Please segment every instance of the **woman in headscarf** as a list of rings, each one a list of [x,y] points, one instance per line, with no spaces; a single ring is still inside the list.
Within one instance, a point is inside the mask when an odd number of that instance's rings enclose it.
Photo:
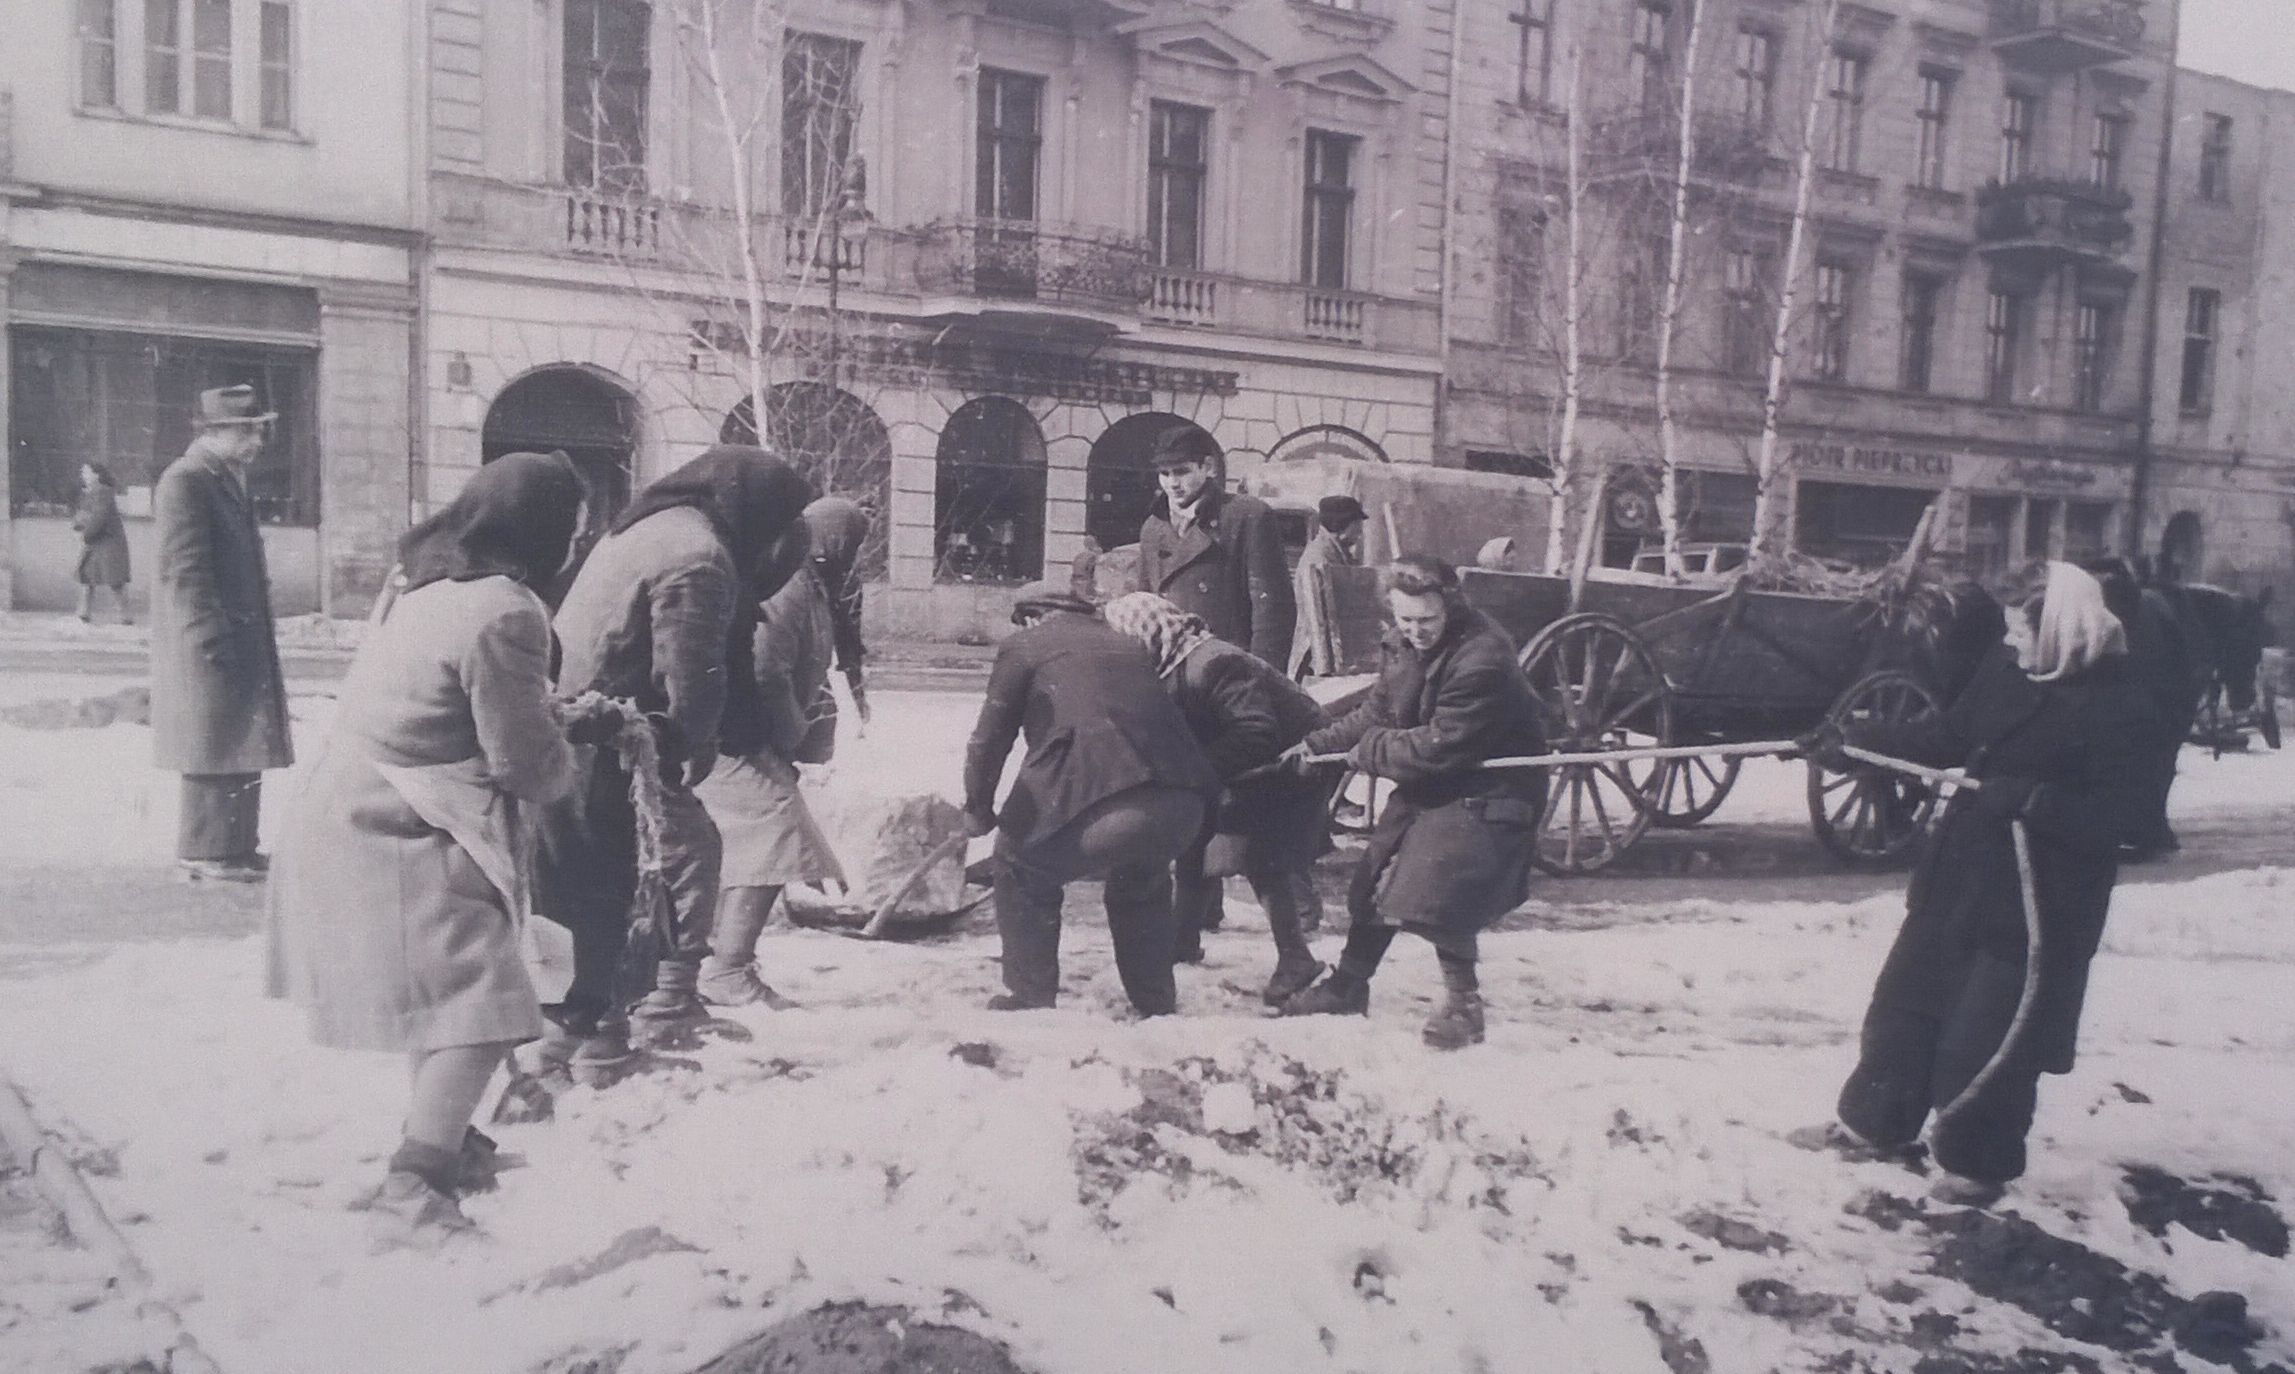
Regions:
[[[638,912],[638,825],[625,764],[612,746],[582,751],[583,779],[543,819],[539,911],[571,931],[575,976],[528,1068],[605,1082],[627,1066],[632,1019],[648,1045],[670,1045],[706,1015],[695,985],[708,947],[720,874],[721,838],[693,791],[724,754],[751,755],[764,738],[752,644],[758,606],[804,565],[809,542],[801,514],[812,489],[790,465],[756,447],[720,444],[643,489],[588,556],[554,619],[563,655],[558,685],[562,697],[594,693],[630,704],[653,725],[662,765],[658,830],[666,911]],[[617,986],[633,918],[657,922],[652,986],[634,1011],[628,1005],[641,989]]]
[[[1839,1096],[1839,1120],[1861,1146],[1893,1150],[1911,1144],[1934,1113],[1930,1142],[1947,1200],[1985,1202],[2023,1171],[2040,1075],[2071,1069],[2089,964],[2101,939],[2122,844],[2140,836],[2146,815],[2146,743],[2153,735],[2151,703],[2128,667],[2125,634],[2092,574],[2056,561],[2019,572],[2003,590],[2007,634],[1945,711],[1920,722],[1852,728],[1847,743],[1931,767],[1964,769],[1978,784],[1951,797],[1910,883],[1906,919],[1879,976],[1862,1030],[1860,1059]],[[2012,824],[2020,821],[2028,835],[2040,944],[2032,951]],[[1856,767],[1822,738],[1812,751],[1840,766]]]
[[[1277,965],[1261,996],[1274,1006],[1312,983],[1323,969],[1307,945],[1297,892],[1316,859],[1330,848],[1327,805],[1335,775],[1315,778],[1269,768],[1284,751],[1326,722],[1320,706],[1279,669],[1242,648],[1211,637],[1203,621],[1158,594],[1142,592],[1120,596],[1102,608],[1107,624],[1145,648],[1197,741],[1225,787],[1202,836],[1174,862],[1175,958],[1182,963],[1202,960],[1205,915],[1224,877],[1241,874],[1249,882],[1266,915],[1277,953]],[[1261,775],[1239,783],[1240,775],[1257,771]]]
[[[868,511],[852,500],[838,496],[826,496],[810,504],[803,513],[811,539],[813,570],[825,591],[831,608],[836,667],[846,680],[858,716],[865,726],[870,714],[864,674],[865,647],[862,636],[863,592],[859,563],[872,524]]]
[[[724,841],[716,920],[697,986],[704,1001],[719,1005],[762,1004],[777,1010],[793,1005],[762,979],[756,963],[757,945],[783,888],[791,882],[816,883],[834,872],[834,859],[820,850],[819,831],[798,784],[797,764],[826,764],[834,754],[838,708],[829,684],[832,661],[844,648],[831,580],[849,578],[866,522],[845,519],[860,509],[842,498],[822,498],[805,508],[804,520],[811,533],[812,560],[760,607],[753,654],[762,718],[759,743],[751,753],[727,756],[697,790]],[[854,659],[853,678],[856,706],[865,701]]]
[[[133,622],[124,591],[130,575],[129,545],[117,500],[117,481],[107,466],[89,461],[82,465],[82,494],[71,524],[82,540],[82,551],[75,573],[80,586],[77,612],[80,621],[91,622],[96,587],[109,589],[123,624]]]
[[[403,1135],[373,1207],[403,1239],[469,1227],[455,1195],[483,1183],[492,1145],[469,1126],[485,1084],[513,1044],[539,1036],[544,1026],[517,938],[526,903],[524,809],[559,797],[574,783],[574,756],[550,705],[548,613],[533,590],[568,561],[583,489],[565,456],[516,453],[482,466],[455,500],[402,538],[398,563],[342,687],[325,743],[308,768],[270,879],[269,990],[303,1005],[315,1040],[330,1047],[406,1053],[412,1089]]]

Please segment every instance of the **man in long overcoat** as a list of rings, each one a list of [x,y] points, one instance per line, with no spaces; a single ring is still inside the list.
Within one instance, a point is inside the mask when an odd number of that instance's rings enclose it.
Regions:
[[[177,857],[192,877],[255,882],[268,866],[258,850],[261,772],[292,764],[289,720],[277,648],[264,551],[246,477],[276,416],[258,412],[254,387],[241,384],[200,393],[195,436],[184,455],[168,466],[157,483],[154,501],[158,552],[151,635],[152,715],[157,766],[183,774]]]
[[[1368,516],[1357,499],[1348,495],[1324,496],[1318,504],[1317,527],[1292,573],[1296,606],[1296,626],[1288,663],[1289,675],[1296,680],[1333,676],[1337,670],[1330,641],[1331,627],[1326,624],[1316,592],[1320,569],[1358,566],[1362,560],[1363,531]]]
[[[1277,524],[1269,507],[1254,497],[1225,493],[1218,477],[1223,454],[1208,434],[1193,426],[1175,427],[1160,437],[1152,453],[1161,493],[1141,529],[1137,590],[1157,593],[1204,621],[1211,635],[1248,649],[1277,668],[1285,667],[1293,636],[1295,602]]]

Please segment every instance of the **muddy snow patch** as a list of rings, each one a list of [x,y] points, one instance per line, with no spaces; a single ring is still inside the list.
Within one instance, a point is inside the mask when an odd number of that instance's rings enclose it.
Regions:
[[[693,1374],[1027,1374],[1001,1343],[967,1329],[922,1319],[910,1309],[850,1303],[825,1305],[781,1322],[701,1366]]]
[[[2212,1183],[2196,1183],[2150,1165],[2136,1165],[2125,1170],[2123,1197],[2131,1220],[2155,1237],[2166,1238],[2171,1225],[2178,1225],[2204,1239],[2231,1241],[2270,1258],[2286,1258],[2289,1248],[2289,1226],[2253,1179],[2235,1175],[2218,1178]]]
[[[99,729],[118,723],[146,725],[150,722],[150,692],[146,686],[130,686],[108,694],[81,698],[46,698],[0,708],[0,722],[34,730]]]

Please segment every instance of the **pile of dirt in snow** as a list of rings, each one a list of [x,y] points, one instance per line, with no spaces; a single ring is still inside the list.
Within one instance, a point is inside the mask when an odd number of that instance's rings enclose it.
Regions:
[[[2289,1252],[2290,1227],[2272,1206],[2269,1197],[2254,1180],[2240,1176],[2221,1176],[2214,1181],[2222,1187],[2197,1184],[2150,1165],[2136,1165],[2124,1171],[2124,1200],[2131,1220],[2155,1237],[2165,1238],[2172,1223],[2206,1239],[2233,1241],[2270,1258],[2285,1258]]]
[[[820,1307],[779,1323],[701,1366],[694,1374],[1026,1374],[1002,1344],[962,1328],[921,1320],[907,1309],[842,1302]]]
[[[116,723],[147,725],[150,720],[150,693],[147,687],[130,686],[106,695],[84,698],[47,698],[0,709],[0,721],[22,728],[44,730],[106,727]]]

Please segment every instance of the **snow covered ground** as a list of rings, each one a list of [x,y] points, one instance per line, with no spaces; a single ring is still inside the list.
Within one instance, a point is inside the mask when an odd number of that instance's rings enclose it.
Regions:
[[[625,1374],[692,1370],[745,1335],[829,1300],[866,1299],[993,1335],[1041,1374],[1189,1371],[1845,1371],[2262,1369],[2295,1364],[2295,1267],[2267,1254],[2295,1200],[2294,873],[2267,866],[2179,881],[2131,873],[2097,967],[2081,1066],[2045,1083],[2032,1172],[1990,1217],[1939,1206],[1916,1170],[1797,1149],[1786,1134],[1826,1117],[1901,899],[1734,901],[1726,881],[1695,899],[1637,904],[1626,880],[1595,919],[1529,916],[1486,942],[1490,1043],[1452,1056],[1424,1051],[1415,1032],[1439,985],[1428,950],[1398,946],[1367,1021],[1265,1021],[1248,995],[1271,962],[1255,913],[1238,897],[1204,967],[1182,970],[1182,1017],[1128,1023],[1091,890],[1072,896],[1062,1009],[1004,1017],[977,1010],[997,984],[986,918],[948,941],[902,947],[795,930],[768,935],[767,974],[805,1010],[730,1016],[751,1040],[715,1039],[680,1069],[562,1098],[555,1121],[494,1131],[526,1163],[469,1206],[486,1238],[439,1255],[369,1255],[351,1199],[377,1179],[402,1099],[400,1064],[310,1048],[291,1009],[262,1000],[252,938],[107,945],[0,981],[0,1058],[73,1154],[107,1166],[91,1181],[202,1344],[229,1374],[431,1370]],[[0,869],[158,867],[166,862],[174,780],[149,770],[146,732],[124,724],[93,731],[0,730]],[[0,1244],[0,1369],[79,1370],[118,1358],[120,1331],[11,1296],[75,1277],[85,1257]],[[877,730],[848,746],[839,769],[951,789],[971,701],[886,693]],[[2295,753],[2210,760],[2190,754],[2181,811],[2295,811]],[[1798,773],[1757,764],[1727,815],[1800,824]],[[326,702],[298,703],[306,732]]]

